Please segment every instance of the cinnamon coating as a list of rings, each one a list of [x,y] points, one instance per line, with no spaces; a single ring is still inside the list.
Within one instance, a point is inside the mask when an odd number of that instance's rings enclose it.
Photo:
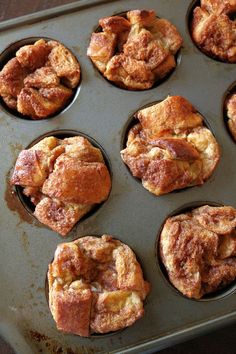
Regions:
[[[134,115],[140,122],[130,129],[125,149],[121,151],[121,156],[123,160],[128,166],[134,176],[142,180],[143,186],[155,195],[165,194],[177,189],[185,188],[190,186],[203,184],[211,175],[216,167],[220,157],[219,146],[211,132],[203,124],[203,120],[201,116],[187,100],[180,96],[169,96],[164,101],[139,111]]]
[[[193,19],[191,25],[192,38],[200,49],[211,57],[224,61],[235,63],[236,61],[236,21],[230,18],[230,14],[236,11],[236,0],[201,0],[201,6],[196,7],[193,12]]]
[[[34,214],[38,220],[63,236],[65,236],[80,219],[95,205],[105,201],[108,197],[111,187],[111,181],[109,173],[100,150],[92,146],[88,140],[78,136],[61,140],[54,137],[49,137],[45,138],[29,149],[23,151],[19,154],[11,180],[12,184],[22,186],[24,194],[31,199],[31,201],[35,206]]]
[[[205,295],[221,289],[233,282],[236,278],[236,209],[230,206],[216,207],[205,205],[190,212],[170,217],[166,221],[160,236],[159,245],[160,257],[167,271],[170,282],[181,292],[187,297],[192,298],[199,299]]]
[[[226,101],[226,111],[228,119],[227,123],[230,131],[234,140],[236,141],[236,93],[234,93],[228,97]]]
[[[22,46],[16,53],[16,57],[7,62],[0,73],[0,95],[8,107],[32,119],[41,119],[49,117],[61,110],[67,103],[72,96],[73,92],[80,80],[80,66],[77,60],[69,50],[60,43],[55,41],[47,41],[40,39],[33,44]]]
[[[175,55],[182,45],[182,39],[175,26],[171,24],[168,20],[157,18],[153,10],[134,10],[127,12],[126,17],[118,16],[107,17],[99,20],[99,24],[102,28],[102,32],[92,33],[91,39],[87,54],[98,69],[107,79],[113,82],[120,87],[132,90],[142,90],[147,89],[153,86],[155,82],[163,78],[176,67]]]
[[[106,333],[119,330],[131,325],[144,315],[143,302],[150,290],[150,284],[143,279],[142,270],[133,251],[126,245],[108,235],[104,235],[101,237],[86,236],[71,242],[58,245],[55,254],[53,262],[49,265],[48,272],[49,294],[49,306],[58,329],[64,332],[71,333],[87,337],[93,333]]]

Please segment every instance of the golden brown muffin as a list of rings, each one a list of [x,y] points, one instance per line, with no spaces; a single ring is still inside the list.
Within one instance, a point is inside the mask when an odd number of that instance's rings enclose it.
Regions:
[[[151,192],[157,195],[168,193],[176,189],[184,188],[195,185],[203,184],[212,174],[220,158],[219,146],[211,132],[204,126],[202,117],[188,101],[182,97],[178,96],[169,96],[164,101],[139,111],[134,115],[140,122],[131,128],[129,132],[125,149],[121,151],[121,156],[123,160],[128,166],[133,176],[142,180],[143,186]]]
[[[144,315],[143,302],[150,290],[150,284],[144,280],[142,270],[133,251],[126,245],[108,235],[104,235],[101,237],[86,236],[72,242],[60,244],[56,250],[53,262],[49,266],[48,273],[49,295],[49,306],[58,329],[64,332],[71,333],[87,337],[93,333],[106,333],[119,330],[131,325]]]
[[[236,93],[234,93],[227,99],[226,104],[226,111],[228,119],[227,123],[230,131],[235,141],[236,141]]]
[[[80,66],[77,60],[71,52],[59,42],[53,41],[47,41],[40,39],[33,44],[22,46],[16,53],[16,57],[7,62],[0,73],[0,95],[9,108],[15,110],[31,119],[43,119],[51,116],[63,109],[73,95],[73,91],[80,81]]]
[[[201,6],[194,9],[193,14],[193,19],[191,25],[191,30],[193,39],[199,48],[204,52],[210,56],[217,59],[234,63],[236,62],[236,21],[230,19],[229,15],[236,10],[236,0],[201,0]]]
[[[223,288],[228,285],[236,279],[236,209],[230,206],[216,207],[206,205],[188,212],[168,218],[165,223],[160,236],[159,245],[160,257],[167,271],[170,282],[181,292],[187,297],[192,298],[199,299],[206,294],[212,293]]]
[[[120,87],[132,90],[142,90],[147,89],[153,86],[155,82],[163,78],[176,67],[175,55],[182,45],[182,39],[176,28],[167,20],[157,18],[153,10],[133,10],[126,13],[126,17],[118,16],[107,17],[99,20],[99,24],[102,29],[101,32],[92,33],[91,39],[87,54],[98,69],[107,79],[113,82]]]
[[[79,136],[62,140],[52,137],[45,138],[35,145],[19,154],[11,180],[11,184],[22,186],[24,194],[31,199],[31,201],[35,206],[34,214],[38,220],[63,236],[65,236],[80,219],[97,204],[101,203],[107,199],[111,188],[111,179],[100,150],[92,146],[88,140]]]

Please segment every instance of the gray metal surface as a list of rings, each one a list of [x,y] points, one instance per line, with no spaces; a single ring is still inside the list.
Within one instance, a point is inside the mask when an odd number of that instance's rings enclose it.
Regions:
[[[189,300],[181,296],[167,284],[160,271],[155,254],[155,243],[161,224],[168,214],[185,204],[197,201],[206,201],[232,205],[236,208],[235,189],[235,146],[224,125],[222,114],[222,99],[226,91],[236,78],[236,65],[217,62],[203,55],[193,44],[188,33],[186,14],[190,4],[189,0],[176,1],[172,0],[144,1],[139,0],[101,1],[91,1],[87,0],[53,10],[0,24],[0,48],[1,52],[11,43],[27,37],[49,37],[60,41],[70,48],[78,57],[82,70],[82,79],[80,91],[75,101],[68,110],[54,118],[43,121],[29,121],[16,118],[1,109],[0,114],[1,154],[0,253],[0,331],[3,336],[19,354],[44,353],[149,353],[188,338],[236,320],[236,309],[235,292],[219,300],[203,302]],[[51,260],[58,243],[64,241],[59,235],[43,226],[27,213],[9,189],[9,176],[19,152],[40,135],[56,129],[70,129],[80,131],[94,138],[105,150],[111,162],[113,175],[111,196],[98,211],[77,225],[65,240],[69,241],[84,235],[100,235],[104,233],[110,233],[133,248],[142,264],[146,278],[152,283],[152,289],[145,306],[145,316],[131,327],[113,335],[99,336],[88,339],[59,333],[49,311],[44,291],[45,278],[48,264]],[[222,157],[217,169],[209,181],[202,186],[159,197],[155,197],[143,188],[141,184],[132,177],[121,160],[120,155],[123,134],[129,118],[137,110],[147,104],[175,94],[181,95],[188,99],[206,118],[221,147]],[[86,55],[91,33],[97,27],[98,18],[145,6],[148,9],[156,10],[157,15],[168,19],[176,25],[184,39],[180,63],[172,75],[158,87],[144,92],[129,92],[115,87],[106,81],[95,69]]]

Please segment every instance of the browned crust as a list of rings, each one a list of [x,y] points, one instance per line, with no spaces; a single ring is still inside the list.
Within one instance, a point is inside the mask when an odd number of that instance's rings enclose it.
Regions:
[[[82,336],[88,336],[92,333],[106,333],[124,328],[131,325],[138,319],[144,315],[143,302],[150,290],[150,284],[144,280],[141,267],[137,260],[133,251],[126,245],[108,235],[104,235],[99,238],[91,236],[86,236],[72,242],[61,244],[57,247],[53,261],[49,266],[48,272],[49,292],[49,300],[50,308],[58,329],[64,332],[73,333]]]
[[[182,44],[182,39],[176,28],[169,21],[156,18],[154,10],[132,10],[127,13],[127,19],[120,16],[113,16],[100,19],[99,23],[102,28],[102,32],[92,33],[91,40],[87,52],[87,54],[98,69],[109,80],[113,82],[120,87],[132,90],[143,90],[152,87],[155,81],[159,80],[166,76],[176,65],[174,56],[180,48]]]
[[[171,283],[181,292],[188,297],[198,299],[207,294],[218,290],[230,284],[236,277],[236,236],[235,232],[236,220],[236,210],[230,206],[218,207],[214,207],[206,205],[195,209],[191,212],[167,218],[160,236],[159,246],[161,259],[165,266]]]
[[[48,226],[53,230],[65,236],[80,219],[97,204],[107,199],[111,188],[111,179],[100,150],[92,146],[88,140],[82,137],[73,137],[62,140],[51,137],[46,137],[28,150],[24,150],[19,154],[11,180],[12,184],[24,187],[24,194],[29,197],[36,206],[34,213],[38,220]]]
[[[121,157],[130,169],[132,174],[142,180],[143,186],[155,195],[165,194],[177,189],[180,189],[195,185],[200,185],[206,181],[212,174],[216,167],[220,158],[220,154],[219,145],[208,128],[202,126],[203,120],[201,116],[187,100],[179,96],[170,96],[162,102],[141,110],[134,116],[141,122],[132,128],[129,133],[126,148],[121,151]]]
[[[236,27],[236,22],[230,19],[228,15],[236,10],[236,0],[205,0],[201,2],[201,7],[196,7],[193,12],[193,18],[191,26],[192,36],[195,42],[203,52],[214,58],[234,63],[236,62],[236,39],[235,35]]]
[[[41,39],[30,45],[26,45],[20,48],[16,53],[16,57],[8,61],[0,73],[0,94],[8,107],[20,113],[33,119],[41,119],[50,117],[62,109],[67,104],[73,93],[72,89],[76,87],[80,80],[80,66],[77,60],[71,52],[59,42],[53,41],[46,42],[45,40]]]

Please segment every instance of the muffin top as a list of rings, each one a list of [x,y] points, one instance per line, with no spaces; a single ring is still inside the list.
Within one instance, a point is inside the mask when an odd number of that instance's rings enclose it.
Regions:
[[[53,262],[49,266],[48,273],[49,295],[49,305],[58,329],[64,332],[76,334],[82,336],[88,336],[93,333],[106,333],[119,330],[131,325],[144,314],[143,301],[146,297],[150,289],[150,284],[143,279],[142,270],[133,251],[126,245],[108,235],[104,235],[100,237],[87,236],[71,242],[58,245],[55,254]]]
[[[202,51],[214,58],[224,61],[235,63],[236,61],[236,21],[230,18],[230,14],[236,11],[236,0],[201,0],[201,6],[196,7],[193,12],[193,17],[191,25],[192,38]]]
[[[94,205],[102,202],[107,199],[111,188],[111,181],[109,173],[104,161],[101,151],[93,146],[86,138],[79,136],[68,138],[62,140],[51,136],[43,139],[35,145],[19,154],[11,180],[11,184],[22,186],[24,194],[28,197],[35,206],[34,214],[38,220],[64,236],[68,233],[79,219],[89,211]]]
[[[220,158],[219,146],[210,130],[203,125],[203,118],[187,100],[180,96],[169,96],[164,101],[138,111],[135,116],[140,122],[131,128],[129,132],[125,149],[121,151],[121,156],[124,162],[126,163],[134,177],[141,179],[144,187],[155,195],[165,194],[177,189],[180,189],[195,185],[203,184],[212,174]]]
[[[77,60],[71,52],[63,45],[56,41],[47,41],[41,39],[32,44],[23,46],[16,52],[16,56],[8,61],[0,73],[0,94],[4,102],[12,111],[17,111],[28,118],[35,119],[41,119],[50,117],[65,107],[68,101],[73,96],[73,91],[77,86],[80,80],[80,66]]]
[[[167,271],[170,282],[182,293],[189,298],[199,299],[206,294],[212,293],[223,288],[236,279],[236,209],[230,206],[216,207],[205,205],[188,212],[167,218],[160,236],[159,245],[160,257]]]
[[[126,16],[118,16],[106,17],[99,20],[101,31],[92,33],[90,44],[87,53],[100,72],[109,80],[118,86],[126,89],[135,90],[144,90],[153,86],[156,81],[162,79],[176,67],[176,61],[174,56],[180,48],[182,44],[182,39],[175,26],[171,24],[168,20],[157,18],[154,10],[133,10],[126,13]]]

